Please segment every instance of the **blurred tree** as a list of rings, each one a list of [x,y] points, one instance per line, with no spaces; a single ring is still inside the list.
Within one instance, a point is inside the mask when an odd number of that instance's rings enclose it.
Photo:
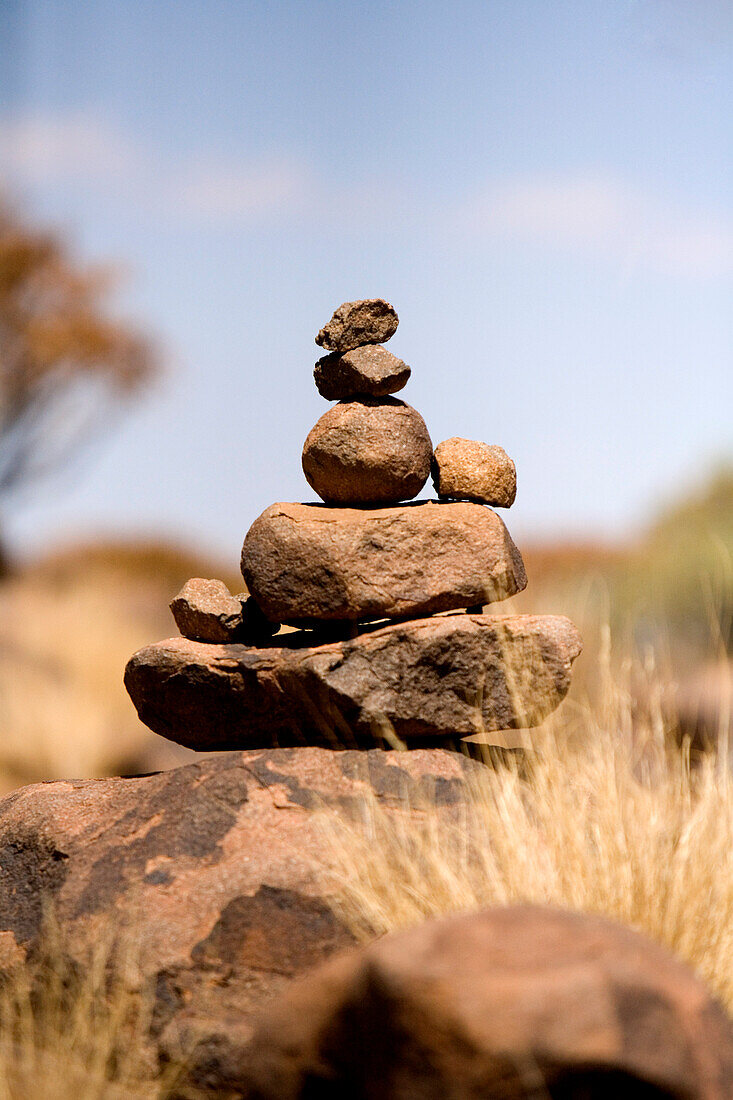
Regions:
[[[0,206],[0,502],[62,466],[115,403],[138,393],[157,368],[151,343],[129,327],[107,315],[104,302],[112,286],[109,270],[84,269],[73,260],[59,236],[27,226],[6,206]]]

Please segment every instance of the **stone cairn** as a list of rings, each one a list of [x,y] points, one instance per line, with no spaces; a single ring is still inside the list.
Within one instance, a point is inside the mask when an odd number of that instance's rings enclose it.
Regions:
[[[301,458],[306,479],[324,503],[277,503],[264,510],[246,535],[240,563],[248,591],[234,597],[220,580],[191,579],[170,605],[182,635],[139,650],[128,663],[124,680],[141,720],[158,734],[198,750],[240,749],[311,744],[335,748],[430,747],[536,725],[560,704],[569,687],[571,664],[582,648],[575,625],[562,616],[484,615],[483,607],[521,591],[527,584],[521,555],[493,507],[510,507],[516,494],[516,467],[501,447],[454,437],[434,448],[420,413],[394,396],[408,382],[411,368],[382,346],[396,331],[399,317],[386,300],[374,299],[342,304],[315,339],[328,353],[316,362],[314,377],[320,395],[335,403],[308,433]],[[413,501],[432,472],[438,501]]]

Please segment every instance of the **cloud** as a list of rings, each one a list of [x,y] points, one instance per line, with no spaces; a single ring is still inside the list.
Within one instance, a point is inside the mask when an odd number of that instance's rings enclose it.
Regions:
[[[492,182],[459,206],[455,216],[456,225],[474,240],[514,242],[569,255],[620,262],[628,266],[648,268],[666,275],[702,277],[724,276],[733,273],[733,216],[724,211],[713,212],[675,203],[654,191],[637,188],[612,175],[597,173],[570,175],[544,174]]]
[[[78,190],[81,202],[97,195],[149,217],[215,229],[242,230],[305,218],[321,229],[361,239],[389,224],[408,233],[432,234],[467,248],[494,243],[533,249],[540,252],[686,278],[715,278],[733,274],[733,213],[709,210],[671,199],[654,188],[639,186],[610,172],[540,173],[490,180],[470,194],[437,197],[428,184],[411,177],[362,176],[338,179],[290,155],[218,156],[166,156],[132,138],[112,120],[90,109],[69,113],[0,118],[0,165],[13,186],[67,187]]]
[[[30,115],[0,120],[0,145],[4,170],[28,184],[60,183],[66,180],[89,179],[96,181],[116,180],[127,182],[142,171],[145,159],[140,149],[106,120],[89,111],[81,111],[58,116]]]
[[[183,215],[199,217],[214,223],[225,223],[229,226],[247,224],[269,214],[286,211],[294,215],[312,204],[317,191],[315,181],[307,167],[285,159],[263,159],[246,163],[234,161],[228,163],[209,159],[184,170],[179,176],[169,181],[170,199]]]

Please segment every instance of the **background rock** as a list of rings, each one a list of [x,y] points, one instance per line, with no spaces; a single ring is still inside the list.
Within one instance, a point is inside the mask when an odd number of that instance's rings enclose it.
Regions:
[[[238,1066],[255,1011],[296,974],[352,941],[323,898],[318,873],[322,842],[310,811],[325,803],[349,810],[363,789],[371,788],[388,814],[400,814],[426,796],[446,813],[455,812],[463,796],[463,778],[476,764],[447,752],[360,753],[304,749],[226,754],[171,771],[141,778],[49,783],[23,788],[0,802],[0,966],[6,968],[40,947],[45,904],[52,908],[63,951],[84,967],[95,944],[110,932],[130,934],[142,977],[156,995],[152,1041],[164,1056],[184,1050],[198,1084],[216,1089],[227,1066]]]
[[[303,470],[310,485],[325,502],[338,505],[391,504],[411,499],[420,492],[428,478],[432,453],[432,444],[424,420],[414,408],[396,399],[364,397],[339,403],[327,411],[311,430],[305,442],[302,455]]]
[[[266,1014],[241,1065],[247,1100],[293,1100],[307,1096],[356,1096],[378,1100],[475,1100],[479,1097],[638,1098],[677,1100],[722,1100],[733,1096],[733,1027],[697,977],[665,950],[631,930],[598,917],[527,906],[487,911],[429,922],[333,960],[291,987]]]
[[[329,351],[346,352],[365,344],[378,344],[389,340],[398,327],[398,316],[393,307],[382,298],[345,302],[336,310],[328,324],[321,329],[316,337],[316,343]]]
[[[447,740],[484,731],[534,726],[559,705],[569,688],[572,662],[581,650],[581,638],[570,620],[560,617],[453,615],[411,621],[365,632],[354,639],[307,648],[302,635],[286,635],[270,647],[216,646],[176,638],[149,646],[135,654],[126,668],[125,682],[141,720],[162,735],[187,746],[203,750],[311,743],[334,747],[371,746],[394,734],[410,745]]]
[[[436,612],[487,604],[516,593],[527,585],[521,556],[499,516],[488,509],[472,503],[421,502],[398,507],[366,510],[284,502],[272,505],[254,522],[244,541],[241,564],[247,587],[270,620],[298,625],[320,621],[430,615]]]
[[[411,374],[411,368],[381,345],[367,345],[354,349],[346,354],[332,353],[318,360],[314,370],[314,379],[319,392],[326,400],[339,400],[359,395],[383,396],[397,392],[405,386]]]
[[[458,437],[454,437],[439,444],[435,449],[432,466],[433,484],[439,496],[453,499],[473,501],[494,506],[509,507],[513,504],[516,496],[517,482],[515,464],[501,447]]]

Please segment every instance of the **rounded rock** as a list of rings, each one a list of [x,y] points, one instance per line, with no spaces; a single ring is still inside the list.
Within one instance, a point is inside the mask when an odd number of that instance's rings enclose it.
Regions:
[[[398,316],[393,307],[383,298],[344,302],[334,313],[330,321],[321,329],[316,337],[316,343],[329,351],[344,353],[366,344],[378,344],[389,340],[398,327]]]
[[[437,445],[432,462],[432,481],[439,497],[455,500],[464,500],[501,507],[510,507],[515,500],[517,485],[515,464],[502,447],[459,437],[453,437]]]
[[[344,401],[331,408],[318,420],[305,441],[302,457],[303,470],[310,485],[325,503],[340,505],[384,505],[412,499],[424,486],[430,471],[432,445],[425,422],[414,408],[397,399],[364,397],[358,400]]]
[[[341,400],[361,395],[376,396],[386,396],[402,390],[411,375],[411,368],[381,345],[365,345],[344,354],[334,352],[317,360],[314,371],[315,384],[321,396],[328,400]]]

